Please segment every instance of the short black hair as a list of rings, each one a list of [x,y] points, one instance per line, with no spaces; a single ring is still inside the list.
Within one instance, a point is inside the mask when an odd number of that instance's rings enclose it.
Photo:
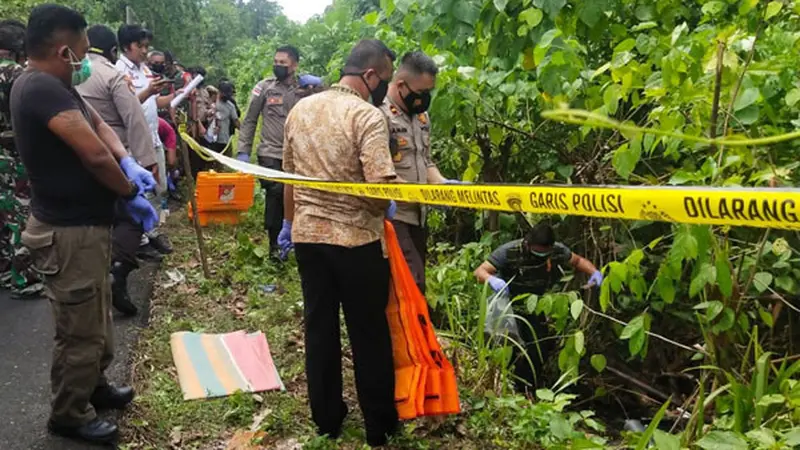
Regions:
[[[432,58],[420,51],[413,51],[405,54],[402,58],[400,63],[399,70],[404,70],[416,75],[428,74],[435,77],[438,73],[438,67]]]
[[[190,70],[190,74],[191,73],[196,76],[197,74],[201,75],[205,78],[207,76],[207,72],[205,68],[201,66],[197,66]]]
[[[277,48],[275,53],[285,53],[289,55],[292,60],[297,64],[300,60],[300,55],[299,51],[296,47],[289,45],[285,45]]]
[[[105,55],[109,54],[112,49],[117,46],[117,37],[111,29],[104,25],[94,25],[87,30],[87,33],[91,47],[100,50]]]
[[[524,240],[527,245],[537,245],[549,247],[553,246],[555,243],[555,233],[552,227],[545,223],[538,223],[529,230],[526,234]]]
[[[125,50],[128,50],[132,44],[147,40],[151,41],[153,38],[153,33],[150,31],[137,24],[133,24],[129,25],[122,25],[119,29],[117,35],[120,47]]]
[[[26,27],[21,21],[10,19],[0,21],[0,50],[6,50],[15,53],[19,57],[24,54],[25,46],[25,39]]]
[[[26,53],[35,58],[46,58],[47,51],[54,43],[55,34],[64,31],[76,34],[82,33],[87,28],[87,22],[81,13],[65,6],[52,4],[42,4],[32,9],[28,22],[25,43]]]
[[[226,80],[227,81],[222,81],[220,82],[218,87],[220,94],[221,94],[227,98],[232,98],[233,96],[234,91],[234,87],[232,83]]]
[[[385,45],[382,41],[376,39],[360,40],[352,50],[346,61],[343,75],[362,73],[371,68],[376,69],[384,63],[387,56],[393,63],[396,59],[396,54]]]

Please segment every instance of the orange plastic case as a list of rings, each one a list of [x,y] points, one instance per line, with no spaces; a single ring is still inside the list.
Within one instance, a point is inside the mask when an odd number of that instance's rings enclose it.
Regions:
[[[239,173],[218,173],[212,172],[201,172],[197,175],[195,194],[198,210],[198,217],[201,227],[210,224],[235,224],[239,222],[241,213],[247,211],[253,204],[255,185],[255,180],[252,175]],[[193,219],[193,212],[190,201],[188,208],[189,219]]]

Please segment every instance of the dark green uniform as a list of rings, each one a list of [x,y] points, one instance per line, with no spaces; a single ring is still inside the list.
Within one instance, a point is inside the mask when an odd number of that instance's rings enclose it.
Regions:
[[[38,275],[31,268],[27,251],[20,243],[20,234],[29,213],[30,189],[26,172],[15,149],[10,114],[10,93],[13,82],[25,69],[14,61],[2,60],[0,64],[0,286],[11,290],[14,296],[32,296],[42,292],[43,286]]]

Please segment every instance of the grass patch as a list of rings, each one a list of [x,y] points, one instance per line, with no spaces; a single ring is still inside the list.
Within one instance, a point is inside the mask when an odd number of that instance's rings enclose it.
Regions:
[[[350,353],[346,336],[343,340],[344,396],[351,412],[344,423],[342,437],[335,441],[317,437],[307,404],[302,323],[302,297],[295,263],[277,264],[269,260],[267,242],[262,228],[263,202],[257,202],[240,225],[204,228],[212,277],[209,281],[203,278],[193,229],[183,212],[174,213],[166,227],[175,249],[156,276],[149,327],[143,332],[135,352],[134,384],[139,394],[133,407],[123,420],[124,449],[222,449],[238,429],[265,432],[261,444],[264,448],[289,449],[366,449],[363,423],[355,393]],[[169,338],[174,331],[223,332],[242,330],[265,332],[286,391],[255,394],[241,393],[221,399],[183,401],[170,351]],[[459,353],[463,414],[438,420],[422,419],[405,423],[402,435],[395,437],[389,448],[425,450],[429,449],[540,448],[533,438],[536,431],[547,434],[548,421],[533,421],[523,399],[517,399],[512,406],[495,400],[479,386],[467,386],[465,381],[475,377],[463,372],[475,355]],[[180,270],[186,278],[185,282],[168,289],[163,288],[168,270]],[[518,430],[532,425],[538,428],[522,436]],[[517,413],[526,420],[517,424],[513,416]],[[274,292],[264,288],[266,284],[278,286]],[[493,420],[502,413],[502,421]]]

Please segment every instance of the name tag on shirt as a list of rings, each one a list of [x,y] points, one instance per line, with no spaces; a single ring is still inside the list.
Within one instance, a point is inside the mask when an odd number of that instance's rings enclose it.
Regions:
[[[281,96],[279,97],[270,97],[267,99],[267,103],[270,105],[282,105],[283,103],[283,97]]]

